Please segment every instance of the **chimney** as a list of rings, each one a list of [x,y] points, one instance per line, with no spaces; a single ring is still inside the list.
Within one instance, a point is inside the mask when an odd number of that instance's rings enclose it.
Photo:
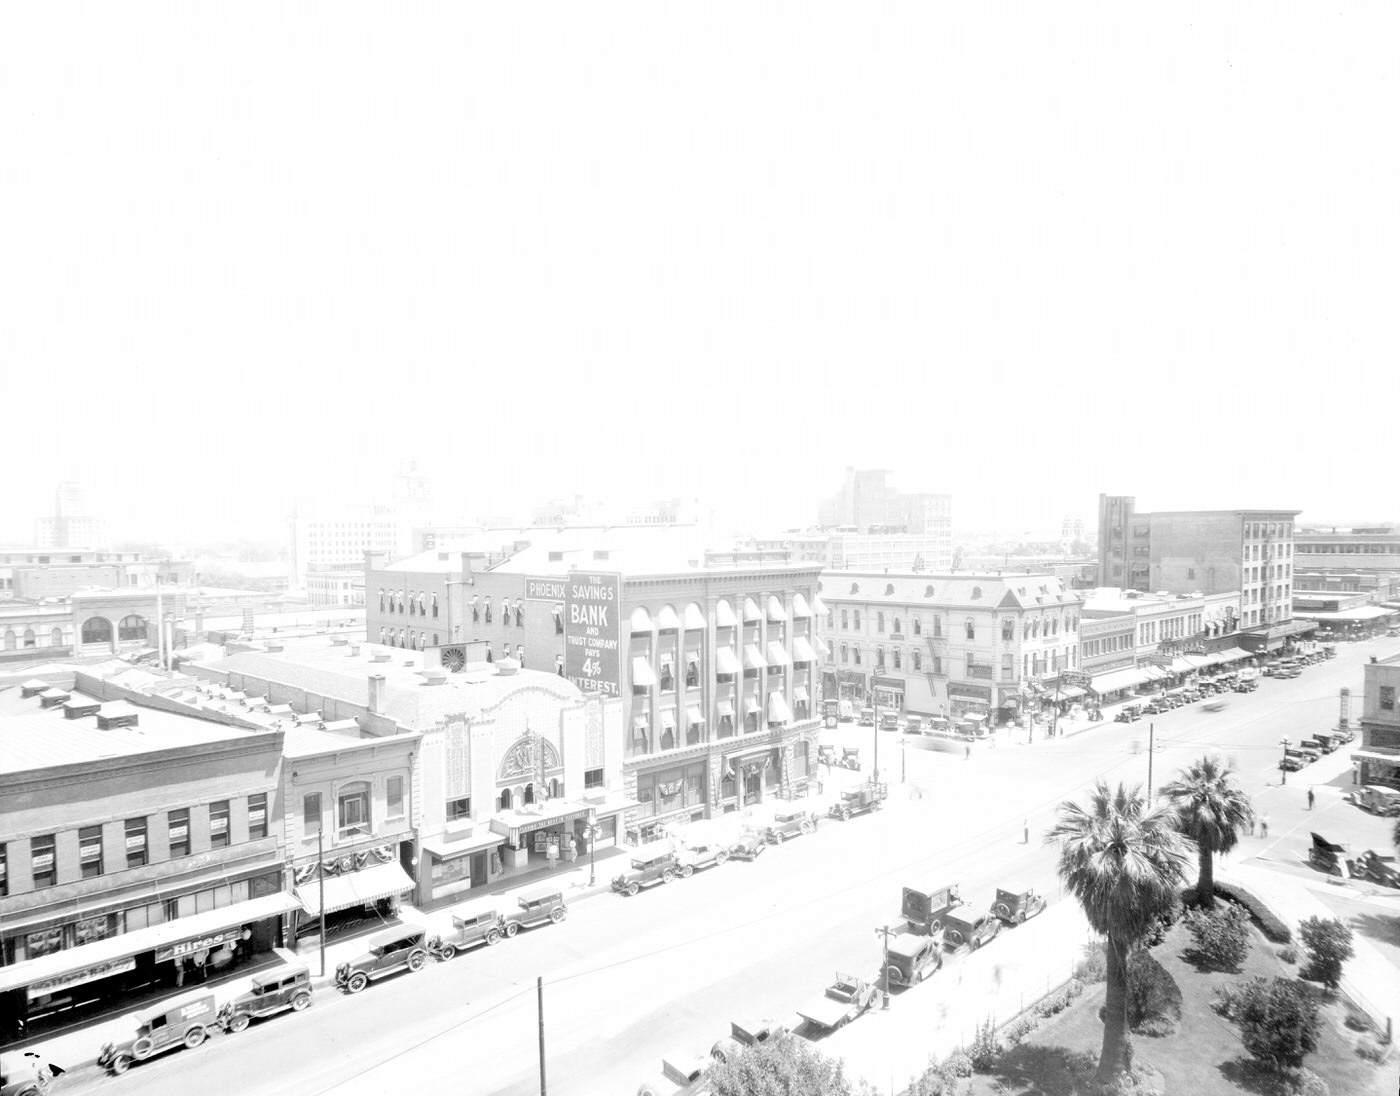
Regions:
[[[360,654],[360,644],[350,644],[350,657],[358,657]]]
[[[375,674],[368,677],[369,689],[368,707],[370,713],[378,715],[383,714],[383,706],[386,677],[382,674]]]

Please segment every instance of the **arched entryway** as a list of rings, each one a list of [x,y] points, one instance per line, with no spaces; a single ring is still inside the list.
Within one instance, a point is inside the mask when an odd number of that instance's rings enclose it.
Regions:
[[[113,631],[111,622],[104,617],[93,617],[84,623],[81,630],[81,640],[84,645],[103,643],[110,645],[113,643]]]
[[[136,614],[132,614],[121,619],[118,626],[118,641],[145,641],[147,637],[147,623],[145,618]]]
[[[50,645],[56,647],[63,645],[62,630],[59,628],[52,628],[50,635]]]

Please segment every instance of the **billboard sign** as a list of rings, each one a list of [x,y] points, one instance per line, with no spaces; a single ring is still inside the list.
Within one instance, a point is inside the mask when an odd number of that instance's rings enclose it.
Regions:
[[[546,601],[554,603],[560,603],[565,601],[567,579],[559,576],[547,576],[541,577],[525,576],[525,599],[532,601]]]
[[[621,696],[621,631],[620,612],[621,574],[572,572],[565,579],[564,604],[565,676],[583,692],[611,696]]]

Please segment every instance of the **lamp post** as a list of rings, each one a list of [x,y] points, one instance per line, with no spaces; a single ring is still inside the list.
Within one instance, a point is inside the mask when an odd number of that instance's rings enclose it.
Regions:
[[[882,999],[882,1010],[889,1010],[889,967],[888,938],[891,933],[898,930],[892,930],[887,924],[874,929],[875,935],[883,937],[884,957],[882,962],[881,977]]]
[[[595,884],[595,854],[596,842],[599,832],[599,828],[596,821],[596,808],[590,810],[589,824],[586,831],[589,839],[590,869],[590,878],[589,885],[591,889]]]
[[[1284,752],[1283,758],[1280,765],[1281,777],[1281,784],[1286,785],[1288,768],[1287,769],[1288,748],[1291,742],[1286,736],[1280,740],[1280,744],[1283,748]]]
[[[326,932],[324,890],[325,868],[324,870],[323,824],[318,824],[317,834],[318,846],[318,861],[317,865],[319,896],[319,934],[320,974],[323,979],[326,975]]]

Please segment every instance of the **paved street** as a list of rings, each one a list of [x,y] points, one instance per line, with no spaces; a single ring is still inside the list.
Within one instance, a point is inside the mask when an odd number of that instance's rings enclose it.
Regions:
[[[136,1066],[124,1079],[106,1079],[87,1069],[64,1080],[67,1092],[126,1087],[149,1094],[198,1092],[377,1093],[413,1089],[525,1094],[539,1091],[535,977],[543,975],[546,1052],[551,1093],[632,1092],[668,1052],[706,1052],[734,1017],[788,1017],[839,969],[874,974],[881,954],[874,927],[897,921],[900,889],[906,882],[961,880],[964,899],[987,906],[998,882],[1017,877],[1061,901],[1052,852],[1041,840],[1056,805],[1098,775],[1144,782],[1147,777],[1149,722],[1105,723],[1030,746],[1003,735],[996,746],[979,745],[970,756],[900,746],[901,735],[845,725],[824,734],[836,745],[863,743],[863,758],[873,762],[872,739],[879,733],[882,775],[896,787],[903,764],[907,781],[883,812],[845,822],[825,821],[815,834],[770,850],[754,863],[731,863],[627,899],[606,893],[574,905],[565,924],[527,931],[515,940],[373,986],[355,999],[324,992],[310,1011],[257,1022],[252,1029]],[[1274,821],[1270,838],[1246,837],[1237,860],[1265,857],[1293,871],[1309,825],[1324,819],[1357,848],[1382,844],[1389,826],[1339,799],[1350,773],[1346,747],[1313,768],[1337,781],[1321,787],[1312,819],[1302,813],[1310,769],[1279,786],[1279,737],[1298,739],[1336,724],[1338,689],[1346,684],[1359,694],[1365,656],[1400,651],[1400,640],[1343,645],[1338,656],[1289,681],[1265,680],[1254,694],[1232,695],[1225,710],[1210,714],[1195,704],[1155,717],[1154,781],[1160,786],[1185,762],[1213,747],[1238,761],[1245,786]],[[959,958],[928,984],[894,999],[891,1010],[915,1010],[921,994],[947,1001],[928,1037],[973,1023],[950,990],[968,961]],[[880,1021],[866,1017],[843,1040],[883,1029]],[[969,969],[993,965],[995,940]],[[1023,820],[1030,826],[1030,844],[1022,843]],[[853,778],[838,768],[832,780]]]

